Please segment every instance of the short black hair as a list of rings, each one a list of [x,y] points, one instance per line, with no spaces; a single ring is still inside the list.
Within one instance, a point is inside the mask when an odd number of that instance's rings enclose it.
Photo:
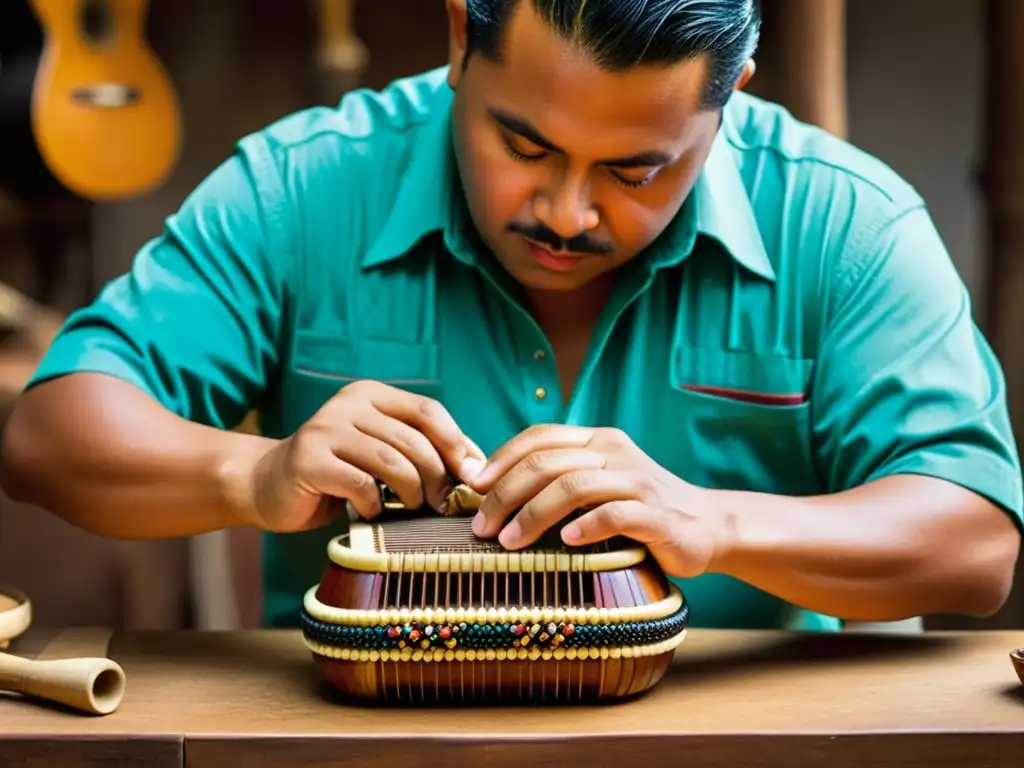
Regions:
[[[467,60],[474,50],[493,62],[499,60],[503,28],[520,2],[530,2],[541,17],[562,37],[577,45],[599,65],[611,71],[625,71],[638,66],[669,65],[705,54],[709,55],[709,74],[702,106],[708,109],[718,109],[727,102],[747,60],[754,55],[760,32],[760,0],[467,0],[468,21]]]

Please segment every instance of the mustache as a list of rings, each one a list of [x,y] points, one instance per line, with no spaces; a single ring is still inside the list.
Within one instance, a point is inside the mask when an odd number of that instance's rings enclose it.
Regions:
[[[567,239],[563,238],[549,228],[541,224],[527,225],[512,221],[507,227],[507,231],[519,234],[545,246],[555,252],[568,252],[601,256],[607,256],[613,254],[613,246],[609,243],[597,241],[584,233]]]

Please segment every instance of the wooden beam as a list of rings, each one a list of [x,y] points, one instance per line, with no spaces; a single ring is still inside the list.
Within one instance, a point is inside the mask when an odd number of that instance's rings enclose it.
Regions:
[[[846,0],[772,0],[765,3],[765,27],[771,31],[772,66],[774,71],[769,74],[774,98],[790,110],[797,118],[819,126],[841,138],[846,138],[848,129],[846,54]]]

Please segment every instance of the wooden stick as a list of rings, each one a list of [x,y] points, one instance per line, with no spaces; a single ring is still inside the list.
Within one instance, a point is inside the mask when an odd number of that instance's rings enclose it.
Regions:
[[[107,658],[75,658],[48,660],[31,660],[0,652],[0,690],[9,691],[61,704],[90,714],[105,715],[115,711],[121,702],[125,688],[125,673],[117,663]]]

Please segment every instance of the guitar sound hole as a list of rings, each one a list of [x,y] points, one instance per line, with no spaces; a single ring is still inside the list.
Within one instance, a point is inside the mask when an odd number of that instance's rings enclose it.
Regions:
[[[109,40],[112,35],[112,24],[108,0],[83,0],[81,8],[81,27],[84,35],[91,44],[100,44]]]

